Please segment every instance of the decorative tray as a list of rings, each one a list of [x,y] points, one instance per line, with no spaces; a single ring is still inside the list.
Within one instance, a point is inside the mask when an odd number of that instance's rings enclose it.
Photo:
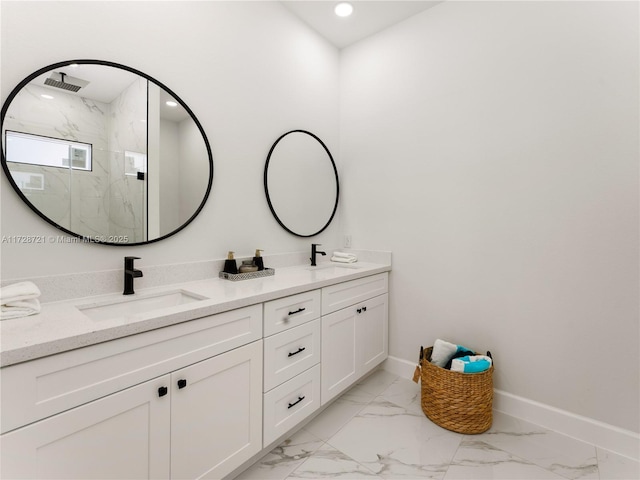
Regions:
[[[272,276],[275,274],[275,269],[265,267],[265,269],[260,271],[243,273],[234,274],[228,273],[221,271],[219,273],[219,278],[226,279],[232,281],[237,281]]]

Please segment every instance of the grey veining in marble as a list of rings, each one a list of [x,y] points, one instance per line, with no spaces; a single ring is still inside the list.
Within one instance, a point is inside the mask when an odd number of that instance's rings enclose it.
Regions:
[[[563,480],[571,479],[638,480],[640,476],[640,463],[499,412],[494,412],[494,423],[490,431],[477,435],[461,435],[442,429],[428,420],[421,411],[418,386],[410,380],[379,370],[340,396],[301,431],[321,434],[306,438],[320,438],[321,448],[314,440],[313,451],[304,453],[305,460],[294,468],[265,470],[258,461],[242,479],[292,480],[296,479],[353,478],[411,479],[432,478],[447,480],[501,479],[508,480]],[[279,447],[261,461],[271,464],[280,454]],[[283,464],[290,463],[286,456],[281,456]]]

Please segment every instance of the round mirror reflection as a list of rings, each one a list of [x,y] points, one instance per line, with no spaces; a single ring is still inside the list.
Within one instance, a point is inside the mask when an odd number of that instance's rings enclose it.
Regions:
[[[338,205],[339,189],[338,175],[335,163],[331,154],[326,146],[316,135],[304,130],[295,130],[286,133],[276,140],[267,157],[264,174],[265,192],[270,209],[275,218],[284,229],[297,236],[306,237],[317,235],[328,227],[334,216]]]
[[[201,125],[186,104],[166,87],[146,74],[122,65],[96,60],[74,60],[55,64],[39,70],[22,81],[11,93],[2,108],[2,166],[16,192],[35,213],[64,232],[94,242],[118,245],[138,245],[160,240],[176,233],[192,221],[202,208],[210,193],[213,175],[213,163],[210,146]]]

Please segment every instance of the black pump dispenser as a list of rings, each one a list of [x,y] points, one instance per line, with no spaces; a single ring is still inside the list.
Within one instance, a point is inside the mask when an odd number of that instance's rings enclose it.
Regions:
[[[263,259],[261,256],[261,252],[264,251],[260,249],[256,249],[255,254],[253,258],[253,264],[258,267],[258,271],[260,271],[264,270],[264,266]]]
[[[224,270],[222,270],[226,273],[233,274],[237,274],[238,272],[236,260],[235,261],[233,253],[234,254],[233,250],[228,252],[228,257],[225,261]]]

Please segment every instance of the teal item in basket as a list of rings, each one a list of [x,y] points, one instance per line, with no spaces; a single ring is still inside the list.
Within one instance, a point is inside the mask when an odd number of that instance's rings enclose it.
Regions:
[[[451,371],[454,371],[466,373],[477,373],[485,371],[491,367],[492,361],[491,357],[480,355],[473,356],[466,356],[452,360]]]

